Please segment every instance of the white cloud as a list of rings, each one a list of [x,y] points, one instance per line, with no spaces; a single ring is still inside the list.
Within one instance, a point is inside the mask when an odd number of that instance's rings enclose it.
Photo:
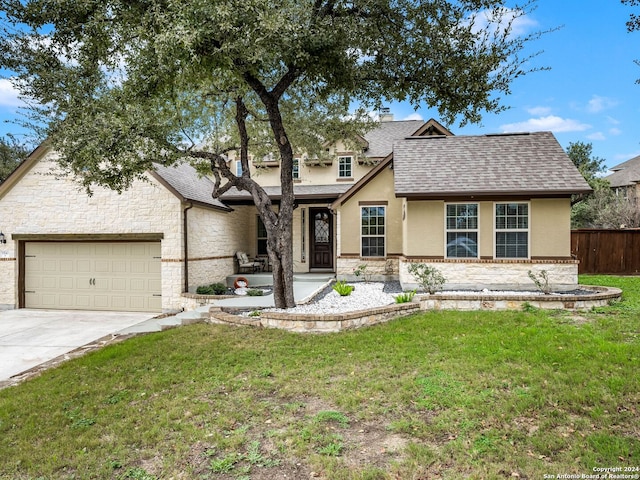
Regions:
[[[422,115],[416,112],[414,112],[402,119],[405,120],[423,120],[423,119]]]
[[[618,120],[610,116],[606,116],[607,121],[611,124],[614,125],[619,125],[621,122]]]
[[[609,129],[609,134],[613,136],[617,136],[622,134],[623,133],[622,130],[619,129],[614,127],[614,128]]]
[[[544,117],[532,118],[523,122],[502,125],[500,128],[506,133],[529,131],[543,131],[564,132],[584,131],[592,127],[591,126],[572,119],[566,119],[553,115],[543,116]]]
[[[503,32],[511,23],[511,36],[522,36],[538,26],[538,22],[527,16],[521,9],[497,8],[493,10],[483,10],[473,16],[474,28],[475,32],[485,29],[499,33]]]
[[[591,113],[597,113],[602,111],[614,107],[619,103],[615,99],[593,95],[587,106],[587,111]]]
[[[548,115],[552,112],[550,107],[536,106],[538,107],[532,107],[526,110],[530,115],[539,116]]]
[[[19,99],[19,93],[14,87],[9,79],[0,79],[0,106],[5,106],[12,107],[23,106],[24,102]]]
[[[593,134],[587,135],[587,139],[592,140],[598,141],[607,139],[606,138],[605,135],[601,132],[594,132]]]

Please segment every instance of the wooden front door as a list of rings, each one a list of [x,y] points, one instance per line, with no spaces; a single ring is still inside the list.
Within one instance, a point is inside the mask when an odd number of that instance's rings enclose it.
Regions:
[[[309,208],[310,216],[310,268],[316,269],[333,269],[333,217],[331,212],[325,208]]]

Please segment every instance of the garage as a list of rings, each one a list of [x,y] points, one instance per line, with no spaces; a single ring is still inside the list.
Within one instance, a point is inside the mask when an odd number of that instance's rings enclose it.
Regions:
[[[23,306],[27,308],[158,312],[162,310],[161,299],[161,242],[114,242],[100,241],[90,242],[68,241],[24,241],[22,251],[23,278],[19,281],[23,286]]]

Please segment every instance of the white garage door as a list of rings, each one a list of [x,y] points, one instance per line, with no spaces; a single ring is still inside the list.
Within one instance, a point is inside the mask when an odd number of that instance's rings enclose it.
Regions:
[[[30,308],[104,310],[121,311],[161,311],[161,281],[160,242],[25,242],[25,307]]]

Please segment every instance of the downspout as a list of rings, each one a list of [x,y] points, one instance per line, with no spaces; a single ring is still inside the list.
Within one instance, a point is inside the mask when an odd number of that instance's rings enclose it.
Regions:
[[[187,207],[183,209],[183,233],[184,255],[184,292],[187,293],[189,292],[189,280],[188,257],[188,216],[187,211],[193,208],[193,204],[189,203]]]

